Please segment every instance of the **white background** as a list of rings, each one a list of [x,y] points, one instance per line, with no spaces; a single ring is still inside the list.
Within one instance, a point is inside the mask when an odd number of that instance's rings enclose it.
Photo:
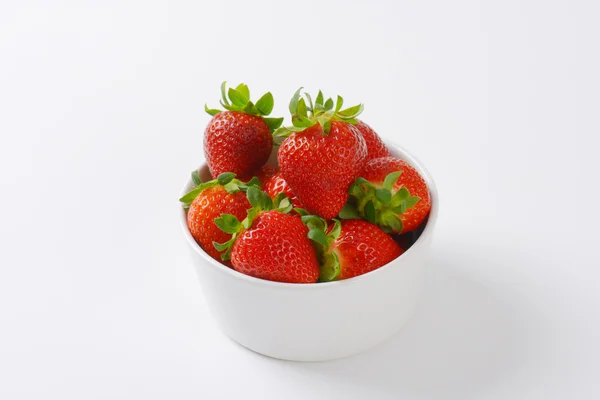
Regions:
[[[600,104],[598,3],[594,1],[438,1],[408,2],[376,1],[238,2],[117,1],[89,2],[2,2],[0,9],[0,165],[2,174],[0,203],[0,398],[5,399],[453,399],[600,399],[599,171]],[[202,132],[210,117],[202,111],[205,102],[217,106],[220,81],[247,82],[257,95],[271,89],[276,98],[276,114],[285,114],[288,99],[299,85],[345,96],[347,104],[365,102],[363,118],[384,137],[411,150],[427,166],[437,182],[442,200],[428,288],[417,314],[400,334],[372,351],[342,361],[312,364],[281,362],[251,353],[224,337],[212,321],[199,288],[177,220],[178,194],[189,173],[202,159]]]

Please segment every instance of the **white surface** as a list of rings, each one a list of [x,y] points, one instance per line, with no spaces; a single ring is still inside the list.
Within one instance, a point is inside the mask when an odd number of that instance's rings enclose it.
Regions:
[[[352,279],[335,282],[299,285],[268,281],[240,274],[216,261],[199,246],[191,235],[187,225],[187,212],[181,208],[179,216],[183,234],[190,246],[190,253],[199,278],[208,308],[223,332],[241,345],[266,356],[293,361],[329,361],[354,355],[372,348],[390,338],[402,328],[414,313],[423,291],[428,270],[427,264],[431,256],[431,242],[434,235],[440,204],[435,184],[423,166],[405,150],[388,142],[388,147],[392,155],[407,161],[420,173],[427,183],[432,205],[426,226],[416,242],[399,257],[376,271]],[[211,178],[207,165],[203,163],[199,170],[199,177],[204,183]],[[190,177],[180,194],[182,196],[195,186]]]
[[[249,2],[242,4],[159,2],[2,2],[0,9],[0,164],[3,173],[0,214],[0,399],[211,399],[215,398],[274,399],[399,399],[588,399],[600,397],[600,353],[598,228],[599,71],[597,1],[458,1],[386,2]],[[361,356],[330,363],[302,364],[280,362],[253,354],[221,335],[209,317],[173,208],[182,180],[198,162],[203,128],[209,117],[201,110],[205,101],[216,104],[220,80],[245,81],[256,91],[273,90],[277,112],[284,112],[288,98],[299,85],[344,95],[348,103],[365,102],[364,119],[383,135],[400,143],[422,160],[436,180],[443,204],[432,250],[436,253],[426,299],[405,330],[385,344]]]

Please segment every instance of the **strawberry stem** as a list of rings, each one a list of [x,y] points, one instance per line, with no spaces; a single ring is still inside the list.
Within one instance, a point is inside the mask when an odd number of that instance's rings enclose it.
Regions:
[[[229,111],[243,112],[247,114],[261,117],[265,122],[272,133],[281,126],[284,118],[265,118],[272,112],[274,105],[274,100],[273,95],[269,92],[265,93],[255,104],[250,99],[250,90],[246,84],[241,83],[235,88],[228,88],[225,80],[221,86],[221,98],[220,103],[223,108]],[[209,108],[205,104],[205,111],[213,117],[223,110]]]

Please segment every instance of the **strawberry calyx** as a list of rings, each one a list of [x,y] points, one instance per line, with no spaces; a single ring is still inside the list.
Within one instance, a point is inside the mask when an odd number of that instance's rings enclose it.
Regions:
[[[322,91],[319,90],[314,102],[309,94],[303,91],[301,86],[295,93],[289,103],[289,110],[292,116],[292,126],[281,127],[274,131],[274,138],[280,140],[290,135],[295,132],[300,132],[317,124],[321,126],[323,130],[323,135],[327,135],[330,129],[332,120],[338,120],[347,122],[353,124],[357,123],[356,117],[361,114],[364,108],[364,104],[359,104],[342,110],[343,102],[343,98],[338,95],[336,101],[331,98],[325,100]]]
[[[217,186],[222,186],[229,193],[236,193],[240,191],[246,192],[250,187],[259,188],[261,187],[261,182],[257,177],[253,177],[249,182],[243,182],[235,178],[235,174],[231,172],[222,173],[215,179],[202,183],[199,177],[196,169],[192,173],[192,179],[196,186],[190,191],[180,198],[179,201],[183,203],[184,208],[189,208],[189,206],[201,192],[209,188]]]
[[[319,260],[320,270],[319,281],[324,282],[333,281],[339,276],[341,269],[341,265],[338,253],[333,243],[338,239],[341,233],[341,222],[337,219],[331,219],[332,225],[328,225],[326,220],[318,216],[309,214],[306,210],[295,208],[294,210],[301,215],[302,221],[309,229],[307,236],[311,239]]]
[[[387,175],[382,184],[375,184],[361,177],[357,178],[354,183],[350,186],[349,191],[350,198],[338,216],[343,219],[364,219],[369,222],[377,225],[388,233],[398,233],[402,232],[403,224],[399,216],[403,214],[409,209],[413,207],[420,201],[420,197],[411,195],[407,188],[403,186],[397,190],[394,190],[394,185],[398,180],[403,171],[396,171]]]
[[[263,212],[274,210],[286,214],[292,210],[292,204],[290,200],[284,193],[280,193],[273,199],[265,192],[254,186],[249,186],[246,191],[247,198],[252,207],[248,211],[247,217],[243,221],[239,221],[234,215],[224,213],[219,217],[214,219],[215,225],[224,232],[232,235],[231,239],[226,242],[222,243],[213,242],[213,246],[221,253],[221,259],[225,261],[229,260],[231,256],[231,250],[238,236],[246,230],[250,228],[255,219]]]
[[[261,117],[265,122],[272,133],[281,126],[284,118],[271,118],[267,117],[273,109],[274,103],[273,95],[269,92],[266,93],[255,103],[250,100],[250,92],[248,86],[242,82],[235,88],[231,88],[227,89],[226,80],[221,84],[221,92],[222,98],[219,102],[224,109],[231,111],[243,112],[247,114]],[[213,116],[223,111],[219,109],[210,109],[205,103],[205,111],[212,116]]]

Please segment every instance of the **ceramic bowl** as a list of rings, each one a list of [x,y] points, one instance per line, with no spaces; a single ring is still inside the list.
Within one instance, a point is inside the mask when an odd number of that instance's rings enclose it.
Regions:
[[[280,283],[259,279],[242,274],[219,263],[206,254],[191,236],[186,224],[186,212],[180,207],[179,216],[184,235],[189,245],[193,263],[199,277],[202,290],[215,321],[224,333],[243,346],[261,354],[280,359],[300,361],[322,361],[342,358],[362,352],[383,342],[399,330],[413,313],[424,284],[425,266],[437,217],[439,204],[435,184],[421,163],[399,146],[390,143],[386,144],[394,156],[405,160],[417,169],[428,185],[432,203],[430,214],[422,233],[404,254],[381,268],[355,278],[327,283],[301,284]],[[199,170],[203,181],[211,178],[204,163]],[[191,180],[184,185],[182,195],[194,186]]]

